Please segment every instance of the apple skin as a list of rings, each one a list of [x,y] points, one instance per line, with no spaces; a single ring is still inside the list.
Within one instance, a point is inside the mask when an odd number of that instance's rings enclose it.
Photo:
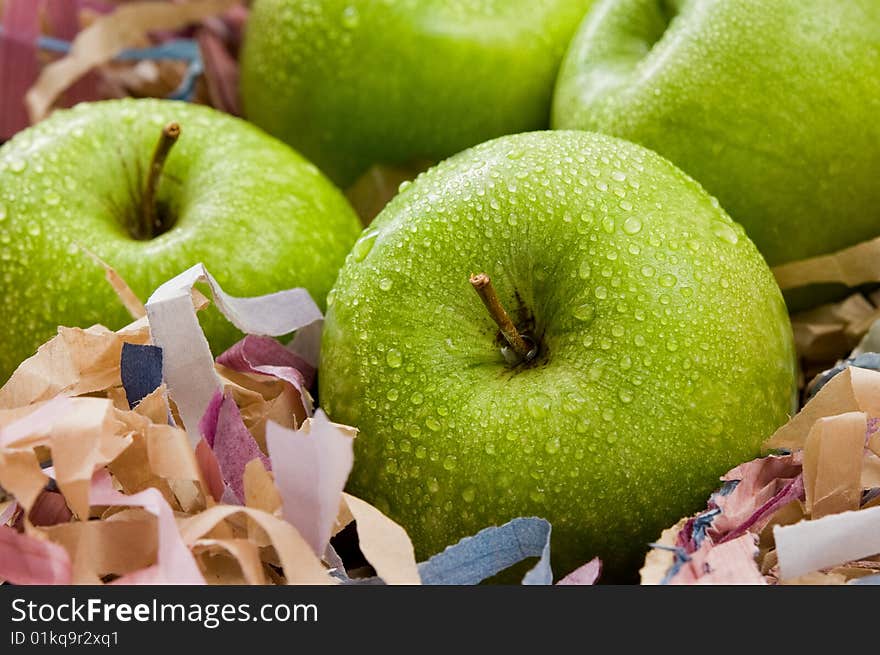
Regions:
[[[256,0],[250,13],[241,60],[241,96],[247,118],[303,153],[341,186],[347,186],[373,163],[402,164],[415,160],[438,160],[496,136],[548,127],[551,98],[558,67],[569,41],[593,0],[321,0]]]
[[[700,507],[728,468],[758,454],[761,442],[786,420],[792,406],[796,379],[792,333],[782,296],[766,264],[742,230],[697,183],[652,151],[611,137],[576,131],[551,131],[497,138],[438,164],[393,199],[354,246],[329,297],[323,342],[319,400],[332,418],[359,427],[350,491],[376,504],[407,529],[421,559],[467,535],[519,515],[539,515],[552,521],[554,571],[562,574],[598,554],[603,559],[605,580],[630,579],[649,544],[667,526]],[[514,317],[523,307],[531,315],[542,352],[533,363],[511,370],[500,353],[495,325],[467,280],[476,271],[491,275],[502,303]]]
[[[561,69],[554,98],[553,125],[558,128],[595,130],[640,143],[662,154],[700,182],[744,228],[771,266],[837,250],[880,235],[880,120],[880,4],[875,0],[717,0],[658,2],[654,0],[599,0],[587,15],[571,45]]]
[[[312,165],[288,147],[245,122],[209,108],[180,102],[145,99],[96,102],[57,112],[47,120],[18,134],[0,149],[0,354],[0,382],[57,330],[57,325],[82,326],[100,323],[116,329],[131,320],[105,279],[103,268],[77,247],[83,246],[114,267],[143,300],[160,284],[200,261],[232,295],[256,295],[304,285],[321,306],[346,255],[362,229],[358,219],[339,191]],[[134,240],[125,223],[139,207],[144,175],[164,123],[178,121],[183,132],[168,156],[158,189],[158,202],[178,217],[172,228],[152,240]],[[236,340],[238,331],[215,311],[202,320],[215,353]]]

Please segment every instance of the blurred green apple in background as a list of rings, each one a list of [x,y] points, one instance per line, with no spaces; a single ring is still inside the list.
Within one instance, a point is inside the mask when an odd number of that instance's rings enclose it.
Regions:
[[[343,196],[316,168],[282,143],[245,122],[209,108],[178,102],[142,99],[80,104],[14,136],[0,151],[0,382],[55,332],[58,325],[87,326],[99,322],[116,329],[131,319],[104,278],[104,269],[81,249],[89,250],[114,267],[143,300],[160,284],[200,261],[232,295],[258,295],[297,286],[305,286],[321,306],[362,226]],[[150,165],[166,123],[178,122],[181,133],[148,191]],[[238,332],[215,312],[204,319],[207,334],[216,352],[236,340]]]
[[[553,127],[596,130],[640,143],[668,158],[703,185],[744,228],[771,266],[834,251],[880,235],[880,1],[870,0],[599,0],[585,18],[562,64],[554,100]]]
[[[256,0],[250,14],[241,61],[241,96],[247,118],[297,149],[344,187],[372,164],[399,164],[421,159],[439,160],[495,136],[548,127],[552,90],[560,62],[571,37],[593,0]]]
[[[782,296],[765,262],[743,231],[698,184],[656,153],[612,137],[575,131],[553,131],[503,137],[457,155],[425,173],[392,200],[354,246],[328,299],[320,379],[320,401],[332,419],[359,427],[351,491],[377,505],[407,529],[421,559],[482,528],[522,515],[539,515],[552,521],[554,570],[562,574],[598,554],[610,580],[633,576],[649,544],[664,528],[701,507],[725,470],[758,454],[761,442],[789,417],[795,388],[795,365],[791,329]],[[518,356],[468,281],[474,273],[485,273],[496,300],[528,346]]]

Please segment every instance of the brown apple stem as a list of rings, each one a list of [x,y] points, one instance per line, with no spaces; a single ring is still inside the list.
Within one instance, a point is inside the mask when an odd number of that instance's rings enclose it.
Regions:
[[[164,126],[151,158],[142,200],[142,216],[143,238],[148,239],[153,238],[161,229],[161,223],[156,206],[156,194],[166,159],[172,148],[179,138],[181,131],[180,125],[176,122],[171,122]]]
[[[501,303],[489,276],[485,273],[471,274],[469,280],[491,316],[499,328],[503,337],[521,360],[528,360],[533,350],[532,346],[525,340],[516,327]]]

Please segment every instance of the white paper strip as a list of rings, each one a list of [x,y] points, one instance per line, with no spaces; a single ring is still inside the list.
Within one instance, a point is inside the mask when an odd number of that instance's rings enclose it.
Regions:
[[[245,333],[266,336],[281,336],[322,320],[321,312],[306,290],[298,288],[256,297],[239,298],[226,294],[202,264],[197,264],[160,286],[147,301],[146,308],[154,344],[163,349],[163,378],[186,426],[190,442],[195,446],[199,440],[198,423],[215,392],[221,388],[221,382],[214,369],[214,358],[199,324],[191,298],[191,291],[196,282],[207,281],[218,308],[234,325]]]
[[[880,553],[880,507],[829,515],[816,520],[799,522],[788,526],[775,526],[773,530],[778,558],[780,580],[787,580],[816,571]]]
[[[338,511],[343,489],[353,464],[353,438],[332,424],[319,409],[298,431],[291,430],[270,421],[266,425],[266,440],[276,484],[282,497],[283,517],[294,526],[320,557],[325,552]]]

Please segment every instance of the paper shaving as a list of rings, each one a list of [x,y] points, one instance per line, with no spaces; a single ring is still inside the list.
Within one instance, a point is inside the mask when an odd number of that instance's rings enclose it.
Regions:
[[[59,334],[20,366],[0,392],[0,481],[4,494],[0,517],[11,535],[6,541],[27,556],[7,560],[17,571],[0,570],[6,580],[87,584],[313,584],[356,583],[419,584],[421,576],[406,530],[367,503],[342,492],[353,461],[354,428],[331,423],[319,409],[308,419],[304,404],[314,377],[321,314],[299,289],[250,300],[227,297],[200,266],[162,286],[147,304],[147,316],[115,332],[99,326],[83,330],[59,328]],[[549,584],[549,524],[539,519],[521,519],[424,563],[437,581],[477,579],[454,571],[458,560],[472,568],[473,547],[487,540],[510,560],[537,555],[540,564],[525,578],[528,583]],[[172,300],[179,313],[194,319],[196,310],[208,301],[190,287],[197,279],[206,279],[227,314],[240,326],[255,332],[214,361],[199,328],[163,316],[163,303]],[[198,417],[195,449],[180,417],[198,414],[186,410],[186,390],[169,385],[168,371],[186,372],[189,386],[213,389],[205,410]],[[328,540],[350,534],[369,564],[368,571],[350,570]],[[203,361],[197,368],[174,360],[193,352],[192,343],[204,343]],[[286,333],[299,327],[304,335],[286,348],[265,333]],[[571,580],[584,581],[598,573],[592,564],[572,574]],[[157,340],[154,323],[157,315],[162,336]]]
[[[867,283],[880,282],[880,236],[836,252],[785,264],[773,268],[773,273],[779,286],[783,290],[807,286],[813,284],[837,283],[852,287]]]
[[[486,528],[473,536],[465,538],[419,565],[419,571],[423,584],[458,585],[476,584],[528,558],[538,557],[540,561],[523,577],[523,584],[552,584],[549,556],[551,526],[546,520],[534,517],[515,519],[500,526]]]
[[[602,564],[601,560],[597,557],[571,572],[556,583],[558,585],[594,585],[601,574]]]
[[[388,584],[421,585],[420,567],[417,566],[411,541],[403,528],[384,515],[373,506],[349,494],[345,494],[345,502],[357,525],[360,549],[373,567],[381,580]]]
[[[298,430],[293,431],[271,422],[267,427],[266,439],[276,483],[281,495],[284,518],[297,528],[319,557],[325,552],[338,512],[343,489],[353,464],[353,446],[351,436],[334,426],[320,410]]]
[[[785,449],[788,454],[772,455],[742,464],[721,477],[725,484],[709,500],[707,510],[682,521],[667,531],[649,553],[641,573],[644,584],[848,584],[880,572],[880,457],[880,373],[851,365],[836,372],[788,423],[777,430],[765,444],[767,449]]]
[[[190,293],[196,282],[207,282],[218,308],[237,328],[249,334],[265,336],[279,336],[287,334],[320,320],[322,316],[317,306],[304,289],[295,289],[253,298],[236,298],[225,293],[216,281],[199,263],[159,287],[147,301],[146,308],[154,344],[162,348],[164,354],[163,375],[165,382],[174,398],[184,424],[188,429],[193,447],[198,443],[196,427],[216,392],[223,387],[214,367],[214,359],[197,319]]]
[[[72,579],[70,558],[64,548],[55,543],[16,532],[14,529],[0,525],[0,580],[5,580],[15,584],[32,585],[70,584]]]
[[[36,83],[26,94],[26,103],[30,119],[35,122],[43,118],[61,93],[90,70],[109,61],[125,49],[144,40],[150,32],[175,30],[203,19],[221,13],[235,4],[235,0],[190,0],[184,3],[133,2],[122,5],[113,12],[99,18],[77,35],[67,56],[44,67]]]

